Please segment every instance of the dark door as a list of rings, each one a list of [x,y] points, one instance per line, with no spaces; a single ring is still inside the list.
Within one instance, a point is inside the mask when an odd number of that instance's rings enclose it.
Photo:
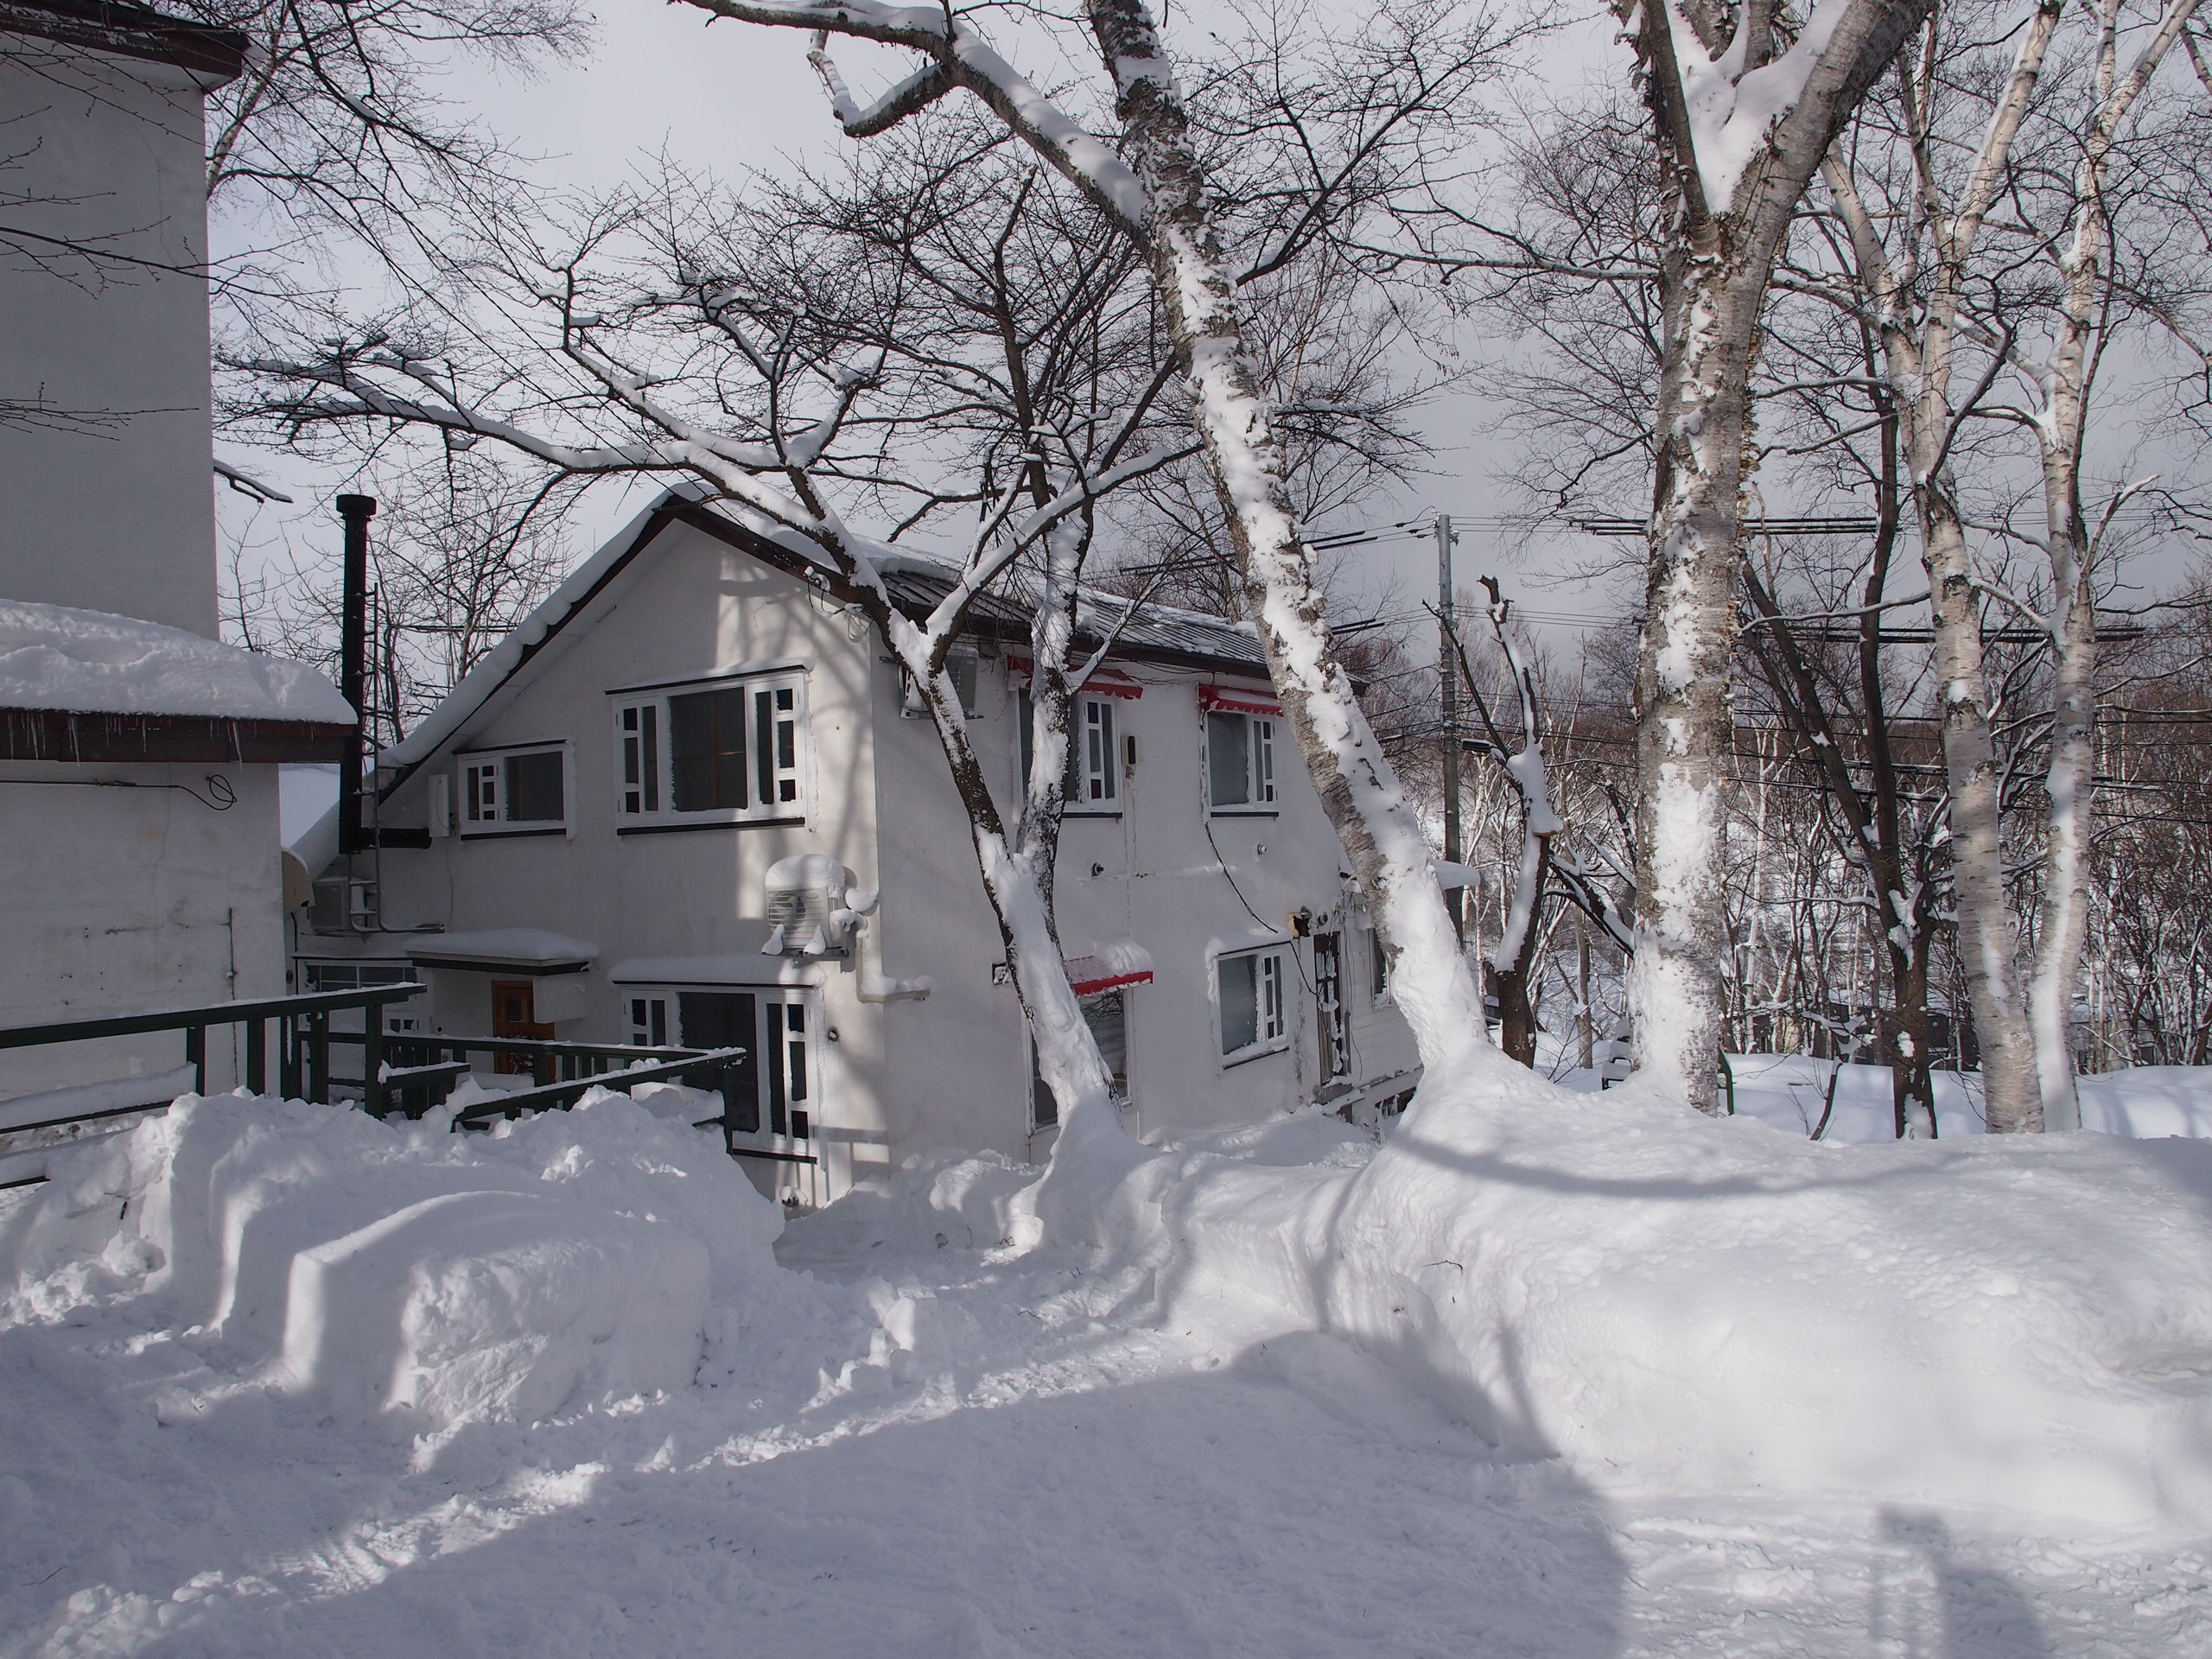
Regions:
[[[530,981],[493,981],[491,986],[493,1008],[493,1033],[495,1037],[550,1040],[555,1035],[553,1026],[537,1022],[534,1017],[534,983]],[[531,1074],[534,1068],[526,1055],[501,1053],[495,1057],[495,1071],[506,1074]]]
[[[733,1133],[757,1134],[761,1127],[758,1059],[760,1049],[756,997],[752,993],[683,991],[678,993],[679,1042],[685,1047],[702,1049],[741,1048],[746,1052],[731,1070],[730,1097],[725,1101],[726,1122]]]

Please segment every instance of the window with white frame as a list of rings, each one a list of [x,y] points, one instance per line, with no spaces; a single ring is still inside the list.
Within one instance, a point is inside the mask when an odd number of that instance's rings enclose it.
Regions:
[[[460,830],[464,836],[548,832],[565,829],[568,823],[568,758],[564,744],[546,744],[457,755],[461,787]]]
[[[634,1046],[664,1047],[669,1046],[670,1002],[665,995],[644,995],[627,997],[626,1002],[629,1042]]]
[[[1279,1050],[1287,1044],[1287,1022],[1284,982],[1286,969],[1283,950],[1275,947],[1219,957],[1216,964],[1216,988],[1219,1015],[1221,1053],[1225,1065]]]
[[[1124,760],[1117,735],[1117,719],[1114,702],[1108,699],[1081,697],[1075,700],[1077,711],[1071,734],[1071,773],[1065,806],[1071,814],[1119,812],[1122,804],[1120,786]],[[1025,687],[1019,693],[1020,788],[1026,789],[1034,751],[1034,705],[1030,691]]]
[[[1074,804],[1092,809],[1105,809],[1118,805],[1120,765],[1116,734],[1115,708],[1109,701],[1085,698],[1081,700],[1080,755]]]
[[[1274,759],[1275,721],[1271,717],[1233,710],[1213,709],[1206,713],[1207,770],[1210,806],[1214,811],[1272,809],[1277,801]]]
[[[789,674],[720,684],[675,687],[623,695],[614,708],[618,817],[637,822],[734,822],[802,819],[806,814],[804,689],[803,675]]]

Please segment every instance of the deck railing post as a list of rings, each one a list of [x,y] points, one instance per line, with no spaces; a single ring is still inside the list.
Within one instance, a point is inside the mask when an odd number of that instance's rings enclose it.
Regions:
[[[193,1067],[194,1075],[194,1088],[195,1093],[206,1094],[206,1028],[203,1025],[187,1027],[185,1033],[185,1061]]]
[[[372,1116],[383,1117],[387,1110],[381,1073],[383,1066],[383,1022],[381,1008],[370,1007],[364,1010],[365,1017],[362,1080],[364,1109]]]
[[[245,1084],[250,1092],[258,1096],[266,1093],[267,1070],[266,1055],[267,1020],[256,1018],[247,1023],[246,1073]]]
[[[308,1070],[307,1098],[317,1103],[330,1103],[329,1070],[328,1014],[321,1010],[314,1010],[308,1014]]]

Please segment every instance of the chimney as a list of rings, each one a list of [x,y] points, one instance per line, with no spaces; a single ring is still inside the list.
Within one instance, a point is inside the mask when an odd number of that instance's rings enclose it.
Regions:
[[[373,497],[340,493],[334,503],[344,524],[341,610],[340,692],[356,711],[356,728],[341,764],[338,849],[342,855],[365,849],[374,842],[362,825],[363,773],[367,731],[365,704],[366,669],[366,609],[368,524],[378,505]]]

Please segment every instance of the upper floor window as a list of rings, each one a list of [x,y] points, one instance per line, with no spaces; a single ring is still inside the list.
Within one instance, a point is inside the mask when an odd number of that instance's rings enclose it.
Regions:
[[[1237,710],[1210,709],[1206,715],[1207,772],[1210,804],[1213,810],[1273,808],[1277,801],[1274,753],[1276,721],[1271,717]]]
[[[802,819],[805,815],[804,676],[789,674],[728,684],[667,690],[626,696],[615,706],[618,815],[623,818],[725,822]]]
[[[1113,700],[1085,696],[1077,698],[1070,737],[1071,766],[1065,809],[1071,813],[1116,814],[1122,806],[1120,785],[1125,765],[1132,764],[1117,735],[1117,717]],[[1034,750],[1033,702],[1028,689],[1019,693],[1020,785],[1026,789]]]
[[[568,823],[568,759],[565,744],[550,744],[458,756],[461,789],[461,832],[465,836],[539,832],[563,830]]]

